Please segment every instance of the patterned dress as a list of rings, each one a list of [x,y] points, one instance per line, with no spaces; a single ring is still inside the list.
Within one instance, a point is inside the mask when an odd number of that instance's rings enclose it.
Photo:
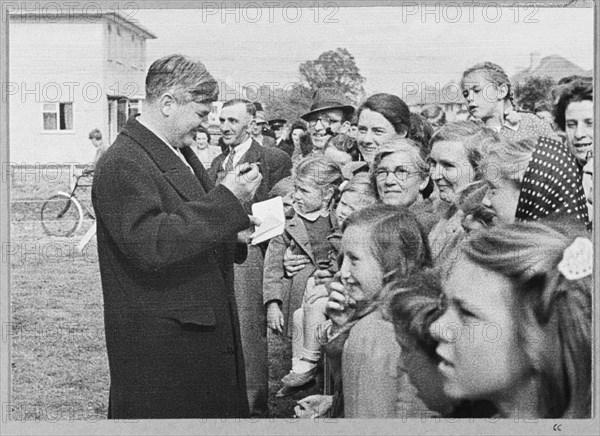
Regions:
[[[529,138],[536,140],[540,137],[546,137],[560,142],[559,136],[552,130],[550,124],[533,113],[513,111],[506,115],[504,123],[500,130],[499,134],[506,139],[516,141]]]
[[[573,156],[563,144],[548,138],[540,138],[524,175],[515,218],[520,221],[531,221],[545,218],[551,215],[573,215],[590,229],[585,195],[582,184],[582,170]]]

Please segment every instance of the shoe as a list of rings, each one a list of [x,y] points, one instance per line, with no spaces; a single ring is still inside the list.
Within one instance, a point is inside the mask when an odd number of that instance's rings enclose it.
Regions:
[[[282,382],[286,385],[290,387],[298,387],[304,385],[315,378],[320,369],[319,365],[315,365],[313,368],[306,372],[302,373],[297,373],[291,372],[282,378]]]
[[[314,379],[301,386],[294,387],[285,385],[274,395],[278,398],[286,397],[297,393],[305,390],[312,387],[316,384],[316,380]]]

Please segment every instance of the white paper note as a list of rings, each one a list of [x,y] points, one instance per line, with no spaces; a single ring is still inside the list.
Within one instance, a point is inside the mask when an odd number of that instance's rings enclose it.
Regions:
[[[285,223],[285,218],[282,197],[279,196],[262,202],[256,203],[252,205],[252,214],[263,222],[255,228],[255,232],[251,235],[252,241],[251,245],[255,245],[279,235],[283,234]]]

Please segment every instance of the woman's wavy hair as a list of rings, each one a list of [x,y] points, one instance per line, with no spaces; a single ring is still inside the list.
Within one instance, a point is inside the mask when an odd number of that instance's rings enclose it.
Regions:
[[[555,105],[554,104],[553,114],[556,125],[562,130],[564,131],[566,126],[565,113],[569,104],[586,100],[593,101],[593,82],[583,79],[578,79],[565,85],[561,92]]]
[[[411,113],[409,108],[401,98],[392,94],[382,93],[378,93],[367,98],[360,106],[357,111],[357,119],[359,119],[361,114],[364,109],[368,109],[374,112],[380,113],[393,126],[396,133],[400,135],[407,135],[411,127]]]
[[[456,122],[448,123],[441,127],[436,131],[431,139],[431,146],[438,142],[445,141],[461,142],[464,146],[467,158],[474,171],[474,180],[481,180],[483,176],[481,164],[488,150],[494,147],[502,141],[500,137],[493,129],[487,128],[481,121],[458,121]]]
[[[481,164],[482,169],[486,174],[485,179],[493,178],[506,180],[514,184],[517,188],[521,188],[522,181],[532,155],[538,143],[530,137],[516,141],[503,139],[493,147],[489,148]]]
[[[588,238],[587,234],[556,222],[550,226],[535,221],[498,226],[478,233],[466,240],[461,252],[471,261],[484,268],[499,273],[512,281],[516,312],[515,321],[518,325],[518,346],[523,349],[539,382],[538,407],[542,414],[541,418],[589,418],[591,414],[591,387],[592,365],[591,356],[592,304],[592,277],[588,276],[577,280],[567,280],[556,266],[561,262],[565,249],[571,245],[576,237]]]

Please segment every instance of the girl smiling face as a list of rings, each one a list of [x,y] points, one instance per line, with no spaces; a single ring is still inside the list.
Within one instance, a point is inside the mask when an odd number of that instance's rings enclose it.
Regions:
[[[384,273],[381,266],[375,257],[372,251],[370,233],[367,226],[357,225],[352,225],[344,230],[341,246],[341,253],[343,256],[343,260],[340,270],[340,276],[342,283],[351,296],[357,301],[362,301],[369,300],[376,296],[383,286]]]

